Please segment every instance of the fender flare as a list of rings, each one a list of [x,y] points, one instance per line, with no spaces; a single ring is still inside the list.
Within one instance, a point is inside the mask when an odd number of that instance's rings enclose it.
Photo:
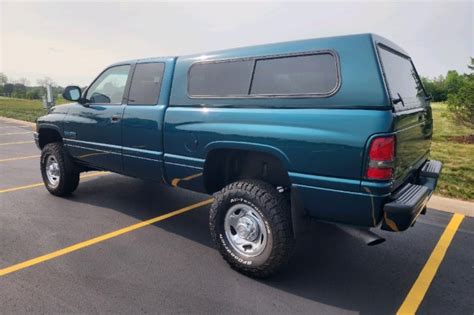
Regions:
[[[266,153],[276,157],[282,164],[288,173],[291,169],[291,162],[284,152],[277,148],[272,146],[261,144],[251,143],[247,142],[231,141],[214,141],[206,145],[204,149],[204,155],[206,160],[207,160],[209,153],[214,150],[221,149],[237,149],[249,151],[254,151]]]
[[[45,123],[41,123],[38,127],[37,132],[38,142],[38,146],[40,145],[41,139],[41,134],[44,134],[44,132],[54,132],[58,134],[60,138],[61,139],[65,138],[64,137],[59,126],[55,125],[56,124]]]
[[[62,139],[63,137],[63,136],[60,129],[56,124],[46,123],[40,123],[38,127],[38,133],[47,129],[56,131],[61,137]]]

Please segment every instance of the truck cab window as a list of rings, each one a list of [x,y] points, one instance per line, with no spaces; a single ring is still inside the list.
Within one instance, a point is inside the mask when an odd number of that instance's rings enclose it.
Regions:
[[[145,63],[141,64],[137,64],[132,79],[128,104],[147,105],[154,105],[158,103],[161,85],[164,69],[164,63]]]
[[[111,67],[104,72],[96,79],[88,90],[86,97],[90,103],[100,103],[117,104],[121,104],[130,68],[130,65],[123,65],[121,66]]]

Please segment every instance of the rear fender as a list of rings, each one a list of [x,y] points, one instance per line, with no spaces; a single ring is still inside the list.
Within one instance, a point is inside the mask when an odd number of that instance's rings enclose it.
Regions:
[[[290,170],[292,165],[285,153],[278,149],[272,146],[262,144],[250,143],[246,142],[226,141],[213,141],[215,142],[208,143],[204,149],[204,153],[207,158],[210,151],[217,149],[237,149],[249,151],[256,151],[270,154],[278,158],[286,170]]]

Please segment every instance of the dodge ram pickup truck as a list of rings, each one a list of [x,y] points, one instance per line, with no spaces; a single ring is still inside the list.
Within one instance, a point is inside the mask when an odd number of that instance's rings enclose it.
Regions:
[[[151,58],[119,62],[108,67],[83,91],[78,86],[67,86],[63,95],[71,104],[53,107],[48,115],[38,118],[35,140],[42,152],[40,165],[44,183],[49,192],[58,196],[69,195],[77,188],[81,171],[105,170],[142,179],[154,181],[214,195],[209,217],[210,232],[218,250],[231,267],[251,277],[267,277],[274,273],[289,259],[297,237],[298,222],[307,217],[336,224],[352,234],[362,236],[371,246],[384,240],[371,231],[375,228],[397,232],[405,230],[414,224],[418,216],[426,211],[426,205],[435,187],[443,165],[439,161],[429,160],[433,124],[430,103],[413,63],[407,52],[388,40],[372,33],[304,40],[232,49],[180,57]]]

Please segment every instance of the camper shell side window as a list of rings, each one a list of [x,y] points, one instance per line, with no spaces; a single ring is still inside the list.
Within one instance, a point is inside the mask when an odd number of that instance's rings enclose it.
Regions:
[[[187,93],[190,98],[262,98],[281,97],[285,98],[302,97],[327,97],[336,93],[340,85],[340,73],[338,57],[333,50],[306,53],[302,53],[239,59],[211,61],[197,62],[191,65],[188,71],[188,80]]]

